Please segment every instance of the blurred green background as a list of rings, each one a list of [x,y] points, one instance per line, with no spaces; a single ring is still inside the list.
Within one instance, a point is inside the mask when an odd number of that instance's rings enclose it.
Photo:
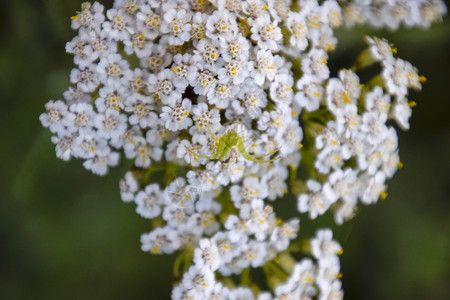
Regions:
[[[69,82],[72,56],[65,54],[64,46],[75,34],[70,28],[69,17],[79,10],[82,0],[17,0],[0,2],[0,102],[1,163],[0,176],[0,299],[169,299],[171,287],[173,256],[153,256],[140,251],[139,235],[149,230],[149,223],[134,213],[135,205],[122,203],[119,198],[118,182],[126,168],[123,164],[104,177],[97,177],[84,170],[79,161],[64,162],[56,159],[49,132],[41,127],[38,117],[48,99],[60,99]],[[336,229],[336,236],[343,245],[342,266],[345,299],[450,299],[450,59],[450,22],[447,16],[442,23],[437,23],[428,31],[418,29],[404,30],[395,33],[370,31],[365,28],[338,31],[339,47],[330,59],[334,69],[348,67],[364,47],[363,36],[368,33],[386,37],[397,46],[399,56],[412,62],[428,80],[422,92],[411,96],[417,103],[411,122],[411,131],[399,133],[401,158],[404,166],[389,183],[388,198],[374,206],[364,207],[355,219]],[[112,1],[101,1],[109,8]]]

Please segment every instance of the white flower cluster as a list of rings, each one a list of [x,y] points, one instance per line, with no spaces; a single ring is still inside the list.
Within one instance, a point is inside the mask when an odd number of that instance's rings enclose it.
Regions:
[[[312,176],[305,182],[309,192],[298,195],[298,209],[314,218],[333,208],[337,224],[352,216],[358,200],[366,204],[375,202],[386,194],[385,180],[393,175],[400,164],[396,131],[385,123],[393,118],[403,129],[408,129],[412,103],[407,101],[408,88],[420,89],[424,79],[411,64],[392,55],[395,51],[384,39],[368,38],[371,62],[381,62],[383,73],[363,87],[355,70],[340,70],[338,78],[330,78],[327,53],[334,50],[338,42],[332,31],[346,22],[348,26],[365,22],[376,27],[385,26],[396,29],[401,22],[408,26],[427,26],[445,13],[447,7],[439,0],[393,1],[348,1],[342,5],[336,1],[300,0],[294,3],[288,0],[218,0],[214,1],[198,0],[117,0],[104,16],[102,4],[83,3],[80,11],[72,19],[72,28],[78,30],[78,35],[65,45],[67,52],[73,54],[76,67],[70,74],[71,87],[64,93],[64,101],[49,101],[40,120],[53,134],[57,157],[68,161],[72,157],[86,160],[83,165],[97,175],[105,175],[110,167],[118,164],[121,152],[135,164],[120,182],[121,198],[126,202],[135,202],[137,214],[153,221],[154,229],[141,237],[142,250],[157,254],[182,250],[193,255],[193,262],[171,295],[176,299],[254,299],[253,291],[240,287],[229,289],[214,278],[217,272],[225,276],[241,273],[245,269],[262,267],[287,250],[299,231],[300,219],[282,220],[277,218],[270,202],[281,198],[292,189],[287,180],[302,163],[310,169]],[[342,298],[337,255],[342,249],[329,230],[323,230],[311,242],[311,253],[318,260],[317,265],[307,258],[296,265],[289,280],[274,290],[276,299]],[[300,154],[306,152],[315,155],[309,163]],[[271,294],[263,292],[257,299],[272,299]],[[157,184],[155,172],[165,172]],[[321,129],[314,136],[309,128]],[[303,148],[304,133],[307,145]]]
[[[174,289],[172,295],[173,299],[244,299],[248,300],[291,299],[312,299],[319,294],[321,299],[343,299],[343,293],[339,279],[342,275],[340,272],[340,264],[338,255],[342,254],[342,249],[339,243],[332,239],[332,231],[328,229],[317,230],[316,238],[311,239],[310,243],[311,254],[317,261],[306,258],[290,267],[292,271],[290,275],[284,283],[277,284],[274,289],[274,296],[268,292],[262,292],[255,296],[253,291],[249,288],[244,287],[232,288],[228,288],[219,282],[215,281],[214,276],[210,269],[201,270],[198,266],[206,260],[215,258],[221,255],[217,249],[211,247],[207,240],[200,241],[200,249],[196,249],[195,258],[196,266],[191,267],[183,280],[183,282]]]
[[[447,12],[447,8],[442,0],[388,0],[384,1],[372,0],[351,0],[344,4],[343,11],[344,19],[347,26],[353,26],[359,24],[366,23],[375,28],[386,27],[390,29],[396,30],[402,25],[409,27],[417,26],[427,28],[435,21]]]
[[[407,100],[408,88],[421,90],[421,82],[425,81],[424,77],[418,75],[417,70],[408,62],[398,58],[394,58],[393,54],[396,50],[389,45],[387,41],[376,38],[367,38],[371,59],[382,63],[382,74],[381,79],[386,88],[387,94],[379,84],[372,87],[369,83],[363,93],[358,76],[350,70],[340,70],[338,78],[331,78],[326,85],[326,104],[329,110],[333,115],[333,120],[328,121],[322,132],[315,138],[315,147],[320,150],[315,161],[314,166],[318,173],[329,175],[326,181],[321,183],[313,179],[306,181],[310,193],[301,194],[298,199],[298,208],[300,212],[308,212],[310,217],[314,218],[323,214],[334,204],[335,221],[340,224],[346,219],[352,217],[359,199],[364,204],[370,204],[376,202],[381,197],[386,197],[386,190],[385,181],[393,176],[397,169],[402,166],[398,152],[398,140],[396,130],[391,126],[387,126],[386,122],[390,119],[394,119],[402,129],[409,130],[409,119],[412,113],[411,107],[415,106],[415,102]]]
[[[286,282],[275,287],[275,299],[311,299],[319,293],[321,299],[343,299],[343,292],[341,288],[342,283],[339,279],[342,275],[340,272],[340,263],[338,257],[343,251],[339,243],[332,239],[332,231],[329,229],[322,229],[317,231],[316,236],[310,242],[312,256],[318,261],[315,264],[311,259],[306,258],[294,265],[290,276]],[[267,293],[264,297],[260,296],[257,300],[272,299]]]

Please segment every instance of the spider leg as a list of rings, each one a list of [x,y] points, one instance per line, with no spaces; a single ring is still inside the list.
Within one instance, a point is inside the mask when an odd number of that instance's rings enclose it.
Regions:
[[[247,153],[245,153],[249,156],[255,158],[261,158],[271,155],[271,153],[261,154],[256,155]]]
[[[276,153],[277,151],[278,153],[278,148],[276,151],[272,151],[268,153],[264,154],[257,154],[257,155],[246,153],[250,156],[254,158],[263,158],[263,157],[272,155]]]
[[[264,154],[257,154],[257,155],[246,153],[249,155],[254,158],[260,158],[270,155],[272,155],[278,152],[281,148],[282,147],[280,147],[273,150],[268,153]]]
[[[271,162],[277,160],[281,158],[281,156],[279,156],[275,158],[267,160],[264,160],[255,158],[255,156],[251,155],[246,152],[241,152],[242,156],[246,159],[252,161],[260,163],[264,163]],[[264,155],[265,156],[268,154]]]
[[[198,154],[193,151],[186,146],[184,146],[188,152],[189,152],[195,157],[202,158],[210,160],[213,160],[214,158],[214,156],[206,156]]]

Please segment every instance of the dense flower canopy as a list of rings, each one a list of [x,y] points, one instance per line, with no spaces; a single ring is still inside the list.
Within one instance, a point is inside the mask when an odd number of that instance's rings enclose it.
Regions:
[[[331,210],[338,225],[353,216],[358,203],[371,204],[386,196],[386,182],[402,164],[399,157],[397,135],[392,120],[402,129],[409,129],[409,119],[415,103],[408,100],[408,89],[420,90],[425,78],[408,62],[397,57],[395,48],[382,38],[366,37],[368,48],[351,68],[338,70],[337,77],[331,77],[327,55],[337,47],[334,28],[366,23],[373,27],[396,29],[401,25],[427,27],[447,12],[441,0],[387,1],[248,0],[189,1],[117,0],[107,12],[100,3],[83,3],[80,11],[72,19],[72,26],[79,34],[66,44],[67,52],[73,54],[76,66],[70,74],[71,85],[64,95],[64,100],[49,101],[39,120],[52,132],[58,158],[68,160],[73,157],[83,159],[85,168],[100,176],[106,174],[109,168],[117,165],[121,156],[134,161],[134,166],[120,183],[121,196],[124,202],[135,202],[139,216],[152,220],[153,230],[141,236],[142,250],[157,254],[181,251],[186,271],[172,293],[173,299],[311,299],[342,299],[339,256],[343,250],[329,229],[319,230],[305,249],[311,257],[289,266],[276,263],[282,257],[289,257],[299,238],[300,218],[285,220],[279,219],[270,203],[282,199],[288,193],[295,195],[299,213],[306,213],[313,219]],[[268,277],[285,277],[269,292],[255,293],[255,287],[230,287],[216,278],[242,273],[245,269],[262,267]],[[378,63],[382,71],[367,82],[361,82],[357,70]],[[295,178],[300,165],[308,170],[308,178]]]

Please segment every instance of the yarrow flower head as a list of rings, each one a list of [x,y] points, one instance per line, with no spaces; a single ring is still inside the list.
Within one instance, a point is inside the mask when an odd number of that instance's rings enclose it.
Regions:
[[[152,230],[141,236],[141,250],[155,254],[180,253],[174,271],[181,279],[172,291],[172,299],[343,299],[339,258],[342,248],[330,229],[320,229],[313,238],[302,237],[300,217],[315,219],[328,212],[333,214],[337,225],[356,215],[358,205],[372,204],[387,196],[387,182],[401,166],[395,122],[402,129],[409,129],[409,122],[415,102],[408,99],[410,89],[420,90],[426,80],[412,64],[397,57],[397,50],[383,38],[366,37],[368,49],[362,53],[354,66],[336,72],[337,76],[332,78],[328,61],[338,42],[333,30],[344,25],[348,27],[364,23],[376,28],[427,27],[447,12],[442,0],[388,1],[344,1],[188,0],[115,0],[112,8],[105,11],[100,3],[83,3],[80,10],[71,19],[71,25],[79,34],[66,44],[66,51],[74,56],[75,67],[70,74],[71,85],[63,95],[64,100],[49,101],[40,117],[41,124],[50,130],[57,157],[66,160],[77,158],[84,160],[83,166],[95,174],[104,175],[124,157],[134,164],[120,182],[120,194],[123,202],[135,202],[137,215],[152,220]],[[243,283],[251,283],[249,269],[262,267],[271,291],[262,291],[252,282],[252,288],[221,282],[219,278],[241,273]],[[273,202],[288,201],[287,193],[297,198],[298,216],[286,220],[278,215]],[[358,71],[377,62],[382,70],[366,83],[359,78]],[[295,263],[292,253],[300,250],[310,256]],[[185,272],[180,275],[182,261]]]

